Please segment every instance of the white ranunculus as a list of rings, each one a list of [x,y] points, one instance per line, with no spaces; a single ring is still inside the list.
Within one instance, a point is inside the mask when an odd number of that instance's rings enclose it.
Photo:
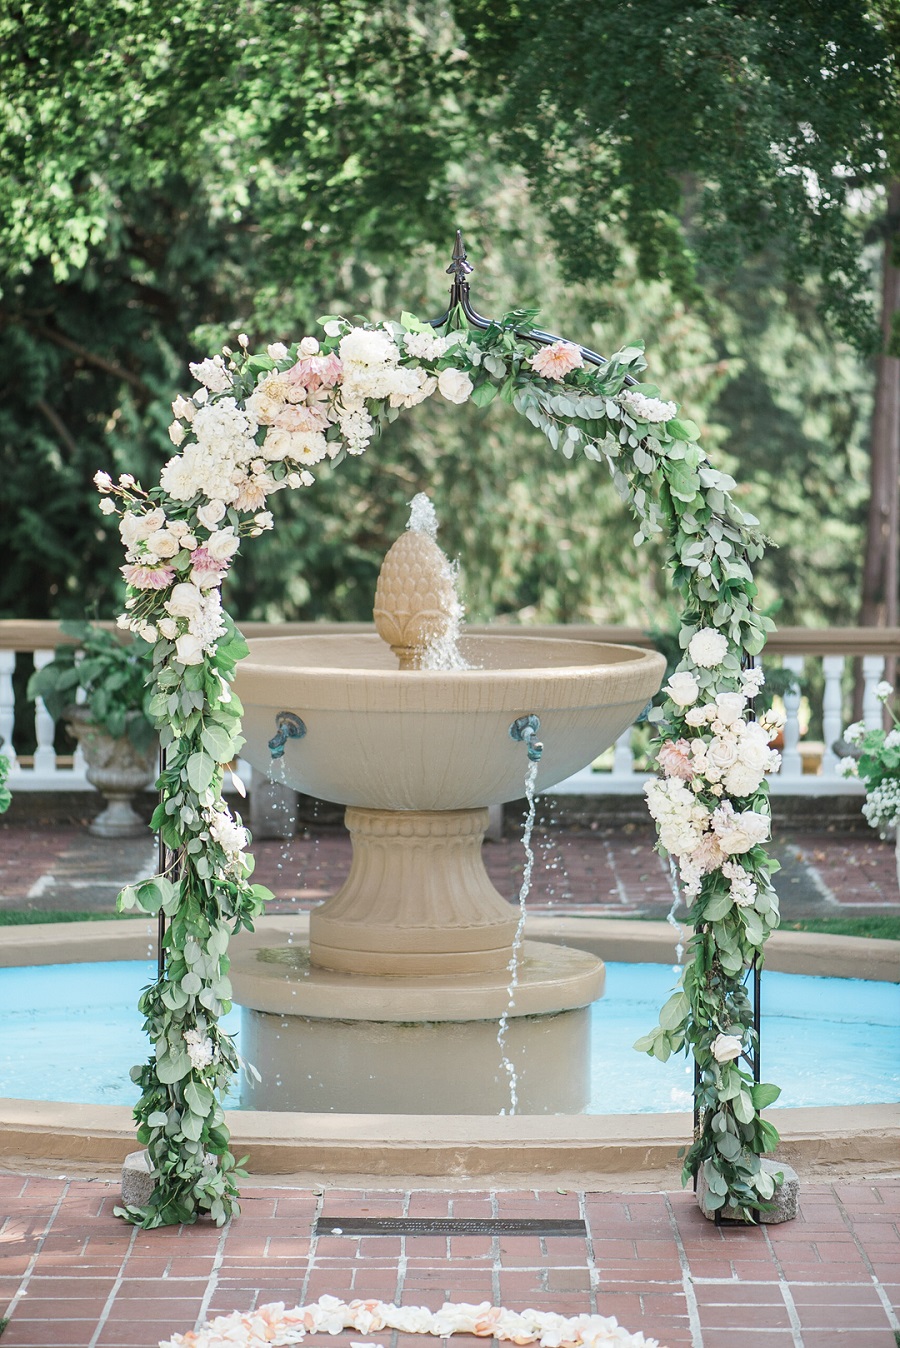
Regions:
[[[215,530],[226,513],[226,506],[222,500],[213,500],[197,509],[197,518],[206,529]]]
[[[728,650],[728,642],[724,635],[713,628],[702,628],[696,632],[689,642],[688,651],[695,664],[703,668],[712,668],[720,665]]]
[[[438,390],[444,398],[453,403],[460,404],[465,403],[471,395],[474,386],[468,375],[464,372],[451,367],[440,372],[438,376]]]
[[[184,665],[192,665],[201,663],[203,658],[203,646],[200,640],[190,633],[185,633],[177,638],[175,643],[176,659]]]
[[[723,1063],[735,1060],[739,1057],[742,1051],[742,1041],[736,1036],[719,1033],[711,1046],[712,1054],[719,1063]]]
[[[743,693],[734,692],[718,693],[715,698],[716,708],[716,719],[726,726],[730,726],[743,719],[744,710],[746,705],[746,700]]]
[[[673,673],[664,689],[673,702],[682,707],[688,707],[695,703],[699,694],[699,685],[694,675],[689,670]]]
[[[240,545],[240,541],[232,526],[215,531],[206,542],[206,550],[215,561],[224,561],[230,559],[237,551]]]
[[[182,582],[175,585],[165,605],[166,610],[174,617],[183,617],[190,621],[197,618],[202,611],[203,605],[203,600],[197,588],[192,583]]]

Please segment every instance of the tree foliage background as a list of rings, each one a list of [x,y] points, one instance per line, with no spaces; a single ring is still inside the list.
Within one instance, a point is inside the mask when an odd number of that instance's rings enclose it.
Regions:
[[[603,351],[642,336],[663,395],[682,401],[776,543],[763,569],[764,598],[785,622],[855,621],[868,491],[877,269],[898,130],[892,11],[841,0],[827,6],[658,0],[543,6],[497,0],[269,3],[253,0],[67,0],[8,0],[0,10],[0,473],[5,563],[0,572],[0,613],[12,617],[79,616],[94,604],[106,615],[118,605],[119,541],[98,513],[91,478],[100,467],[154,480],[170,451],[167,403],[190,383],[186,364],[246,331],[254,344],[308,333],[323,311],[378,318],[410,308],[425,316],[442,311],[453,228],[464,228],[475,265],[474,300],[483,313],[539,305],[544,326]],[[368,618],[380,558],[404,523],[406,501],[423,487],[434,494],[446,550],[462,559],[470,616],[670,624],[658,557],[630,548],[631,529],[597,464],[565,461],[505,410],[428,406],[407,414],[366,454],[292,499],[276,497],[280,527],[246,552],[230,600],[240,617]]]

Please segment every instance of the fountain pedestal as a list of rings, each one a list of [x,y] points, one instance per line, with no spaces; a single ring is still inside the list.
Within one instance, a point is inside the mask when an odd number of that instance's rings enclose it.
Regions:
[[[262,1080],[244,1085],[243,1102],[252,1108],[347,1113],[499,1114],[510,1109],[510,1080],[498,1044],[498,1021],[508,1008],[509,971],[403,976],[343,973],[313,966],[306,946],[283,946],[238,954],[230,970],[236,998],[242,1005],[241,1054],[259,1070]],[[522,948],[515,1002],[510,1011],[505,1054],[515,1070],[518,1113],[582,1113],[589,1098],[589,1005],[604,992],[604,964],[586,952],[527,940]]]
[[[494,888],[484,868],[481,847],[489,816],[487,808],[438,811],[394,811],[353,807],[346,810],[345,823],[353,843],[353,863],[344,887],[310,915],[311,957],[313,964],[334,970],[385,975],[451,974],[506,970],[519,916]]]

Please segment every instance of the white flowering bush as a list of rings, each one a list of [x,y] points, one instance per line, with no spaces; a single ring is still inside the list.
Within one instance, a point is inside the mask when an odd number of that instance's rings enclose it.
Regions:
[[[701,1069],[702,1130],[689,1156],[689,1173],[704,1164],[712,1192],[730,1212],[751,1211],[772,1194],[757,1159],[778,1137],[757,1113],[777,1090],[752,1085],[740,1063],[754,1047],[743,978],[778,918],[764,846],[770,827],[764,777],[778,762],[768,745],[771,723],[754,724],[747,710],[762,677],[741,663],[761,650],[770,622],[754,612],[751,565],[764,548],[754,520],[730,496],[734,481],[708,464],[698,444],[699,429],[638,378],[645,365],[641,346],[629,346],[599,368],[586,366],[580,347],[560,340],[545,346],[516,332],[523,315],[512,315],[482,331],[436,331],[407,313],[397,322],[361,327],[334,316],[322,320],[324,335],[250,354],[247,341],[190,367],[199,387],[175,399],[169,432],[174,451],[156,487],[145,490],[129,475],[96,477],[103,513],[119,517],[128,594],[120,623],[153,647],[152,712],[167,756],[154,821],[172,861],[165,873],[122,892],[120,906],[166,913],[165,970],[140,1000],[154,1053],[133,1075],[143,1091],[136,1109],[139,1141],[149,1150],[156,1186],[147,1207],[123,1210],[127,1219],[149,1226],[194,1220],[204,1211],[221,1223],[236,1209],[238,1165],[231,1153],[220,1098],[238,1065],[234,1046],[217,1022],[231,1004],[227,951],[229,935],[253,924],[270,894],[252,881],[247,832],[221,797],[224,772],[241,747],[241,708],[231,689],[234,667],[247,649],[221,604],[221,586],[244,539],[274,527],[269,502],[280,490],[310,488],[317,464],[363,454],[385,423],[430,397],[485,406],[498,396],[527,418],[568,459],[579,453],[605,466],[636,521],[635,545],[657,534],[667,540],[673,580],[684,601],[681,664],[669,683],[659,725],[662,778],[647,794],[663,847],[676,858],[696,924],[693,961],[644,1048],[662,1058],[679,1048],[692,1048]],[[740,1052],[723,1058],[712,1047],[724,1037],[739,1042]]]
[[[862,808],[868,823],[884,836],[888,828],[900,825],[900,719],[888,704],[894,690],[888,682],[882,681],[876,687],[875,691],[879,701],[885,706],[893,722],[892,728],[886,732],[880,728],[867,729],[862,722],[856,722],[845,730],[843,739],[855,748],[856,754],[842,759],[838,765],[838,772],[845,777],[857,777],[865,783],[866,798]],[[900,856],[898,856],[898,878],[900,878]]]

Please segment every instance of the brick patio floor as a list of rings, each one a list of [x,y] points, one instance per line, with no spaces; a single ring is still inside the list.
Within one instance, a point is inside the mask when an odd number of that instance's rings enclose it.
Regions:
[[[247,1188],[242,1216],[221,1231],[207,1225],[142,1232],[128,1227],[111,1215],[118,1196],[111,1183],[25,1177],[0,1174],[0,1305],[10,1305],[2,1348],[154,1348],[161,1338],[193,1328],[207,1317],[281,1300],[292,1306],[326,1295],[440,1307],[444,1300],[493,1303],[572,1315],[589,1312],[616,1316],[621,1324],[675,1348],[893,1348],[900,1330],[900,1181],[804,1185],[799,1219],[776,1227],[715,1227],[701,1217],[691,1194],[536,1192],[373,1192],[343,1189]],[[340,1235],[343,1217],[584,1219],[585,1229],[575,1236]],[[345,1346],[361,1339],[391,1348],[409,1348],[428,1339],[350,1331],[337,1337],[310,1336],[309,1343]],[[460,1348],[476,1344],[475,1338],[456,1336]]]
[[[649,825],[568,829],[539,826],[535,832],[536,867],[529,905],[532,912],[663,917],[673,903],[668,867],[653,849],[655,834]],[[124,884],[155,871],[155,853],[150,837],[119,842],[92,837],[81,824],[1,823],[0,828],[0,906],[17,909],[114,911],[116,894]],[[776,832],[773,851],[783,867],[775,878],[785,921],[802,917],[900,912],[893,845],[869,831],[782,831]],[[329,826],[285,841],[255,840],[256,878],[277,895],[268,911],[279,913],[310,909],[340,887],[350,867],[350,839],[343,830]],[[484,858],[489,875],[500,892],[513,901],[521,885],[523,854],[520,839],[511,836],[484,845]]]

